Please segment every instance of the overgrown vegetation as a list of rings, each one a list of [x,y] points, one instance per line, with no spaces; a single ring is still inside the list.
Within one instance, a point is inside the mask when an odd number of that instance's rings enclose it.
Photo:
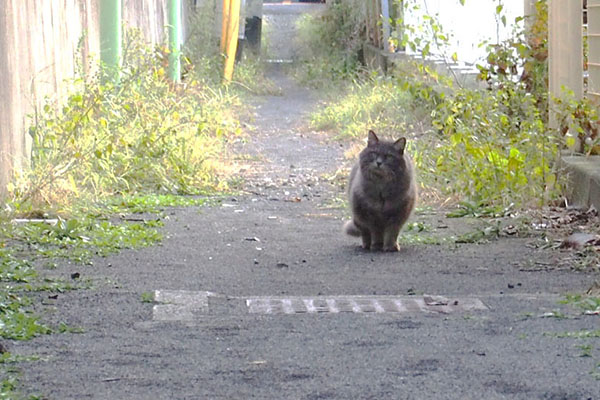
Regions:
[[[525,25],[522,17],[514,21],[512,37],[500,44],[487,44],[488,57],[478,68],[478,80],[486,89],[464,87],[433,63],[412,61],[402,62],[385,77],[355,72],[343,97],[336,93],[336,99],[311,117],[314,128],[332,130],[339,136],[363,140],[368,127],[389,136],[408,136],[418,166],[420,183],[429,189],[436,188],[439,200],[458,202],[462,200],[485,207],[499,208],[541,206],[559,200],[562,192],[562,176],[557,164],[559,150],[565,145],[564,132],[569,131],[579,132],[585,142],[596,118],[592,107],[582,102],[560,102],[562,123],[558,132],[548,127],[548,107],[555,104],[547,97],[547,6],[544,0],[536,2],[537,15]],[[428,16],[419,26],[410,26],[400,20],[395,24],[405,29],[392,37],[399,38],[394,46],[419,52],[425,61],[435,51],[451,63],[457,58],[457,54],[446,54],[448,36],[433,16]],[[337,20],[352,21],[359,19],[358,15],[346,16],[347,11],[333,7],[320,23],[324,25]],[[329,43],[321,34],[329,28],[312,28],[312,42]],[[509,26],[500,3],[495,10],[497,24]],[[343,32],[345,36],[354,37],[356,31],[363,33],[358,22]],[[410,11],[418,7],[415,1],[403,1],[401,6]],[[321,51],[321,57],[327,58],[327,51]],[[347,46],[346,51],[354,52],[353,46]],[[364,12],[358,7],[353,7],[355,12]],[[338,74],[341,79],[349,74]]]
[[[40,206],[72,203],[77,198],[97,199],[120,193],[154,192],[159,193],[198,194],[211,189],[227,187],[225,182],[217,178],[219,156],[224,140],[240,131],[232,109],[237,101],[235,96],[219,88],[214,88],[194,78],[193,65],[189,64],[186,84],[174,87],[165,76],[165,71],[155,50],[141,45],[141,40],[130,34],[126,40],[126,54],[119,84],[100,79],[100,74],[77,78],[72,84],[72,92],[65,103],[59,106],[50,101],[34,117],[30,133],[33,139],[32,168],[19,177],[11,192],[14,200],[21,208],[27,203]]]
[[[9,187],[9,195],[0,214],[0,339],[27,340],[42,334],[80,331],[63,323],[47,327],[33,311],[32,292],[52,292],[87,288],[96,283],[81,279],[79,272],[72,274],[70,281],[45,278],[46,272],[66,263],[93,265],[94,258],[107,255],[124,249],[145,247],[160,241],[164,207],[202,205],[209,197],[218,198],[218,193],[232,189],[226,157],[226,143],[242,133],[238,118],[242,110],[240,98],[247,91],[263,91],[269,87],[258,62],[250,58],[239,64],[232,85],[222,86],[220,73],[222,59],[213,30],[214,16],[209,9],[200,9],[186,52],[190,57],[184,57],[182,84],[173,84],[166,76],[168,50],[163,46],[149,47],[137,32],[127,30],[124,41],[124,52],[119,82],[105,78],[102,67],[80,64],[77,76],[64,84],[67,94],[64,98],[47,98],[43,107],[31,116],[30,134],[33,144],[30,168],[19,173]],[[14,371],[0,366],[0,398],[19,398]],[[13,360],[9,345],[0,347],[3,360]]]
[[[411,106],[412,99],[410,93],[398,89],[395,81],[378,75],[364,77],[348,87],[344,97],[341,101],[331,103],[321,111],[312,115],[311,124],[318,130],[329,130],[335,133],[338,138],[350,138],[363,137],[370,127],[375,127],[378,132],[390,134],[394,132],[406,132],[414,129],[419,120],[416,114],[411,115],[401,111]]]
[[[349,1],[331,3],[327,12],[322,16],[306,14],[301,17],[298,23],[298,35],[295,39],[295,46],[301,50],[295,69],[296,76],[302,82],[316,88],[327,88],[338,87],[343,81],[355,79],[360,68],[359,54],[362,44],[362,33],[364,24],[360,17],[360,13],[356,13],[356,7],[362,9],[365,2]]]

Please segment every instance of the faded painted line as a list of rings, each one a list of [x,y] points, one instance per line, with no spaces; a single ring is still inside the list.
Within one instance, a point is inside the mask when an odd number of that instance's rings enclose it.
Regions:
[[[154,294],[154,301],[158,303],[153,306],[153,320],[158,321],[181,321],[197,319],[198,314],[208,313],[208,297],[213,294],[209,292],[176,290],[156,290]]]

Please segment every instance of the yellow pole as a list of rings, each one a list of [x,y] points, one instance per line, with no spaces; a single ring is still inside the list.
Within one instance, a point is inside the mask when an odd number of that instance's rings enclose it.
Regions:
[[[230,6],[231,0],[222,0],[222,25],[221,38],[220,47],[221,53],[225,53],[227,41],[228,27],[230,15]]]
[[[224,81],[229,82],[232,80],[238,41],[240,13],[240,0],[230,0],[229,16],[227,33],[226,54],[224,73]]]

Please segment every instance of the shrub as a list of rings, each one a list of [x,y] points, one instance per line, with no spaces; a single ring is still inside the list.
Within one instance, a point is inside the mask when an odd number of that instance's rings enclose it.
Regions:
[[[119,84],[100,79],[100,74],[79,77],[70,82],[73,91],[62,105],[48,98],[44,107],[33,116],[30,131],[33,140],[32,167],[18,178],[11,190],[15,200],[46,204],[66,204],[71,199],[90,195],[96,198],[118,193],[156,192],[165,193],[194,194],[226,185],[218,176],[218,164],[226,137],[241,132],[233,110],[237,105],[237,96],[218,86],[211,87],[208,80],[198,79],[192,64],[187,65],[188,71],[183,84],[175,86],[165,77],[164,50],[145,47],[135,34],[130,32],[127,37],[126,50]]]
[[[488,83],[488,90],[481,90],[455,87],[452,80],[423,63],[412,61],[399,64],[391,79],[373,79],[356,83],[347,96],[315,114],[312,123],[320,129],[336,129],[343,135],[363,138],[367,129],[371,127],[390,132],[390,136],[411,136],[415,137],[413,150],[423,186],[435,186],[439,192],[458,200],[467,199],[479,204],[506,206],[513,204],[524,206],[545,204],[560,195],[560,181],[556,163],[561,142],[559,136],[547,127],[547,79],[544,23],[544,1],[538,3],[539,20],[533,22],[531,31],[516,29],[512,38],[504,43],[488,47],[489,53],[486,65],[479,67],[480,78]],[[440,27],[429,18],[432,33],[438,34],[430,41],[443,47],[444,35],[439,35]],[[425,41],[419,37],[420,43],[413,43],[415,49],[421,49]]]

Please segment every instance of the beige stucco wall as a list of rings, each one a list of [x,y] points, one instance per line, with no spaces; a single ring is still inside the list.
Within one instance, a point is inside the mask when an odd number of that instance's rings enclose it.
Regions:
[[[31,145],[27,129],[29,125],[27,115],[33,113],[36,106],[40,104],[46,96],[61,98],[66,88],[64,80],[73,76],[79,51],[78,46],[83,36],[81,51],[88,62],[99,56],[99,0],[0,0],[0,197],[4,194],[13,169],[18,170],[27,163]],[[128,26],[139,28],[149,42],[155,43],[164,40],[167,0],[123,0],[123,19]]]

